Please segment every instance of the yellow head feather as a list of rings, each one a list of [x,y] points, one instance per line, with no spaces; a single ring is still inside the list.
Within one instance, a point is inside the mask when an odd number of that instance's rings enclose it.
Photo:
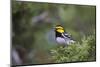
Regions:
[[[58,29],[57,32],[62,33],[65,31],[62,29]]]
[[[62,33],[64,32],[64,28],[60,25],[58,25],[55,27],[57,32]]]

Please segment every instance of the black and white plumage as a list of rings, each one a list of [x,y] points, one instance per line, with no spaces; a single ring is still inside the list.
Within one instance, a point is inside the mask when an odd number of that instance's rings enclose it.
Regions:
[[[58,44],[64,44],[68,45],[72,43],[76,43],[75,42],[69,34],[65,32],[64,28],[60,25],[57,25],[55,29],[56,40]]]

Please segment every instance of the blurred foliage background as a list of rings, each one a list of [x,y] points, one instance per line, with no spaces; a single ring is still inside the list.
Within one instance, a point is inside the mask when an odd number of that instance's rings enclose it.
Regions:
[[[72,35],[72,36],[76,41],[82,43],[83,45],[82,39],[84,36],[87,37],[91,35],[92,35],[95,37],[95,35],[93,35],[95,33],[96,25],[96,6],[82,5],[63,4],[44,3],[30,2],[24,2],[12,0],[12,53],[11,51],[12,57],[12,64],[17,65],[35,64],[56,63],[55,62],[62,59],[56,59],[58,55],[55,54],[55,52],[53,52],[54,55],[52,56],[51,50],[56,48],[57,47],[57,43],[55,41],[55,33],[53,28],[58,24],[59,24],[63,25],[66,31],[67,32]],[[92,45],[94,47],[93,52],[95,54],[95,43],[94,46]],[[73,60],[76,61],[84,61],[80,59],[76,59],[78,60]],[[86,45],[85,47],[81,46],[81,48],[85,48],[87,49]],[[79,48],[75,48],[75,50],[79,51]],[[94,59],[92,60],[95,60],[95,55],[93,56]],[[75,58],[80,57],[76,55]],[[70,56],[68,59],[71,60]],[[67,49],[64,50],[68,50],[70,47]],[[69,61],[67,60],[67,62],[71,62]],[[94,43],[96,42],[94,41],[93,41]],[[66,58],[66,56],[63,57]],[[65,59],[64,62],[66,62]],[[88,38],[87,40],[89,41]],[[54,59],[55,56],[55,61]],[[89,60],[84,60],[87,61]],[[72,47],[74,47],[73,45]],[[62,47],[61,49],[63,49]],[[75,53],[74,51],[73,53]],[[52,58],[53,56],[53,60]]]

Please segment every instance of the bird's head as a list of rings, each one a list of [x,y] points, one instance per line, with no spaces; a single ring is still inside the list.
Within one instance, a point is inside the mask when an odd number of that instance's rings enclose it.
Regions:
[[[56,25],[55,30],[56,31],[60,33],[64,33],[64,28],[60,25]]]

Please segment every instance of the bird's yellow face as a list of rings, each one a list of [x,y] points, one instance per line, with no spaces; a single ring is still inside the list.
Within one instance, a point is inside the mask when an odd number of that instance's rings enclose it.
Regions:
[[[56,26],[55,28],[57,32],[62,33],[64,32],[64,28],[63,27],[59,25],[60,26]]]

